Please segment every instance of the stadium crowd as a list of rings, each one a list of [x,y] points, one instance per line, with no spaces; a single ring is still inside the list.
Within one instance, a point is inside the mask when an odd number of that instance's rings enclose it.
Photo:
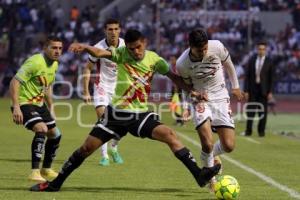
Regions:
[[[101,38],[103,38],[102,23],[98,18],[98,11],[95,5],[87,6],[80,11],[75,5],[67,12],[60,6],[59,6],[49,14],[50,7],[48,3],[41,4],[36,1],[18,0],[19,1],[3,0],[0,3],[0,81],[2,79],[0,95],[4,95],[10,79],[23,61],[31,54],[40,51],[41,47],[41,41],[45,38],[47,34],[55,34],[63,38],[65,51],[72,41],[79,41],[94,44]],[[206,28],[210,38],[220,40],[228,47],[238,71],[240,78],[242,78],[245,66],[249,58],[254,52],[246,48],[248,40],[248,19],[244,17],[231,18],[223,15],[215,15],[208,17],[203,23],[203,14],[191,15],[177,15],[178,18],[161,23],[159,43],[155,41],[156,33],[156,25],[155,20],[144,23],[140,20],[142,15],[148,11],[154,20],[156,12],[155,7],[156,0],[153,0],[151,5],[142,5],[135,15],[129,16],[122,21],[124,29],[133,28],[137,28],[143,32],[149,39],[150,49],[154,49],[159,44],[159,53],[168,59],[172,56],[178,56],[188,45],[181,41],[186,41],[188,31],[193,27],[202,27]],[[269,46],[269,52],[275,60],[276,66],[276,75],[278,80],[300,80],[300,31],[299,20],[296,20],[300,12],[300,4],[295,0],[282,1],[280,0],[251,0],[251,9],[258,11],[289,11],[293,17],[295,23],[286,25],[285,30],[280,32],[275,35],[267,35],[258,18],[254,17],[251,22],[251,40],[254,42],[262,38],[267,39]],[[64,51],[61,60],[57,80],[66,80],[71,81],[75,86],[77,83],[77,76],[87,59],[87,55],[81,57],[75,56],[71,53]],[[203,9],[204,5],[195,0],[160,0],[160,9],[165,13],[191,10],[195,11]],[[209,10],[247,10],[247,1],[243,0],[234,1],[232,0],[228,1],[208,0],[205,6]],[[65,23],[60,19],[67,14],[69,15],[69,20]],[[118,17],[117,9],[112,15]]]
[[[171,12],[175,12],[183,10],[197,10],[202,9],[206,7],[207,10],[234,10],[238,11],[243,10],[248,10],[248,6],[249,2],[248,0],[229,0],[225,1],[219,0],[209,0],[205,1],[191,0],[161,0],[161,9]],[[297,2],[293,0],[285,0],[287,1],[279,0],[250,0],[250,10],[267,11],[280,11],[292,9],[296,6]]]

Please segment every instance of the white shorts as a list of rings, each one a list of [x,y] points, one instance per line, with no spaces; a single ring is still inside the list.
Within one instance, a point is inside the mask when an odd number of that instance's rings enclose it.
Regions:
[[[195,125],[197,130],[206,120],[211,120],[211,125],[213,129],[221,127],[233,128],[234,130],[234,121],[232,117],[232,113],[229,99],[225,98],[227,99],[223,99],[212,102],[202,102],[197,104],[193,106],[193,110],[192,111]]]
[[[111,103],[112,97],[112,93],[108,93],[106,90],[101,87],[97,86],[94,86],[94,106],[97,107],[101,106],[105,106],[109,105],[110,101]]]

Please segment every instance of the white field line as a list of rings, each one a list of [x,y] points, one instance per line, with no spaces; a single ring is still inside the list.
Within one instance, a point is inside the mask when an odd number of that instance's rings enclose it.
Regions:
[[[233,164],[238,167],[256,176],[267,183],[276,188],[282,191],[286,192],[292,197],[296,199],[300,199],[300,195],[299,192],[277,182],[270,177],[267,176],[260,172],[259,172],[252,168],[245,165],[238,161],[233,159],[228,156],[224,155],[222,155],[222,158]],[[201,148],[201,145],[193,139],[179,132],[177,132],[178,135],[189,142],[196,146]]]
[[[254,139],[247,137],[243,137],[244,139],[249,141],[250,142],[257,144],[261,144],[262,143]]]

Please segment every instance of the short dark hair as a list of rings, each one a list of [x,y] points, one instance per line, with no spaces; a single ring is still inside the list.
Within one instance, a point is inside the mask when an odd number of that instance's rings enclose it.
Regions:
[[[54,35],[50,35],[49,37],[48,35],[44,43],[44,46],[48,46],[50,43],[51,42],[53,41],[58,42],[62,42],[62,39]]]
[[[124,38],[125,42],[125,43],[129,43],[134,42],[140,39],[144,39],[145,38],[143,34],[139,31],[135,29],[129,29],[125,34]]]
[[[208,41],[208,37],[206,33],[203,29],[196,29],[192,31],[189,34],[189,46],[194,47],[200,47],[200,48],[204,46]]]
[[[260,40],[258,41],[257,41],[256,45],[262,45],[267,46],[267,42],[264,40]]]
[[[104,28],[108,27],[107,26],[107,25],[112,24],[119,24],[117,25],[121,26],[120,23],[120,21],[114,18],[109,18],[105,20],[104,24]]]

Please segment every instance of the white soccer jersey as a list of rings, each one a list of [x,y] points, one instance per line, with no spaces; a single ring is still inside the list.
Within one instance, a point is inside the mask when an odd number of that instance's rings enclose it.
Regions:
[[[190,48],[186,49],[177,60],[176,65],[177,70],[180,76],[182,76],[187,83],[193,84],[194,89],[198,91],[203,91],[207,92],[209,101],[220,99],[229,98],[228,92],[225,86],[225,81],[224,72],[222,64],[229,56],[229,54],[227,50],[221,42],[217,40],[208,40],[208,49],[206,54],[203,58],[201,62],[197,61],[198,62],[192,62],[189,56]]]
[[[95,72],[97,73],[96,78],[94,85],[94,97],[105,96],[110,98],[107,99],[110,99],[114,92],[116,84],[117,74],[117,67],[116,63],[112,62],[111,60],[104,58],[97,58],[90,55],[89,56],[89,60],[93,63],[95,63],[97,67],[97,71]],[[105,38],[96,44],[95,47],[103,49],[108,49],[109,47]],[[126,46],[125,45],[125,41],[121,38],[119,38],[119,42],[118,47]],[[105,102],[105,104],[106,104],[110,102]]]

